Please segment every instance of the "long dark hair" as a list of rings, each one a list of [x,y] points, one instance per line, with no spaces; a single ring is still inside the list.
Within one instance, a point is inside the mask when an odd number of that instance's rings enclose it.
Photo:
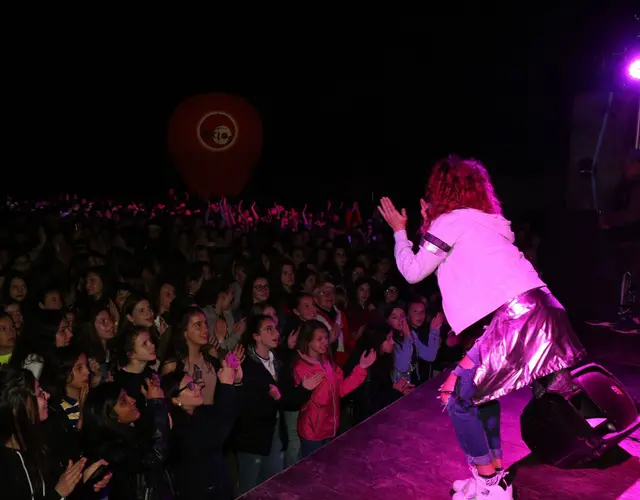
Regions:
[[[399,331],[392,328],[388,321],[389,318],[395,309],[399,309],[403,311],[406,315],[407,311],[407,307],[403,302],[399,301],[395,301],[390,303],[385,304],[382,316],[385,322],[387,329],[393,332],[394,342],[398,344],[402,343],[404,338],[403,333]]]
[[[19,450],[25,457],[25,462],[33,477],[44,476],[47,463],[47,451],[42,440],[37,397],[35,390],[35,377],[30,371],[23,369],[17,369],[4,365],[0,365],[0,441],[3,445],[13,437],[19,446]]]
[[[345,374],[350,373],[359,361],[362,354],[371,350],[375,351],[377,356],[376,360],[368,371],[373,374],[374,378],[381,377],[386,377],[390,378],[393,372],[395,364],[395,352],[387,353],[381,351],[382,344],[386,341],[390,332],[389,325],[385,324],[380,324],[372,328],[367,328],[359,339],[345,367]]]
[[[200,307],[190,306],[180,310],[180,318],[176,325],[171,325],[169,331],[165,333],[170,335],[168,341],[167,348],[160,359],[159,368],[160,374],[167,363],[173,362],[177,363],[176,371],[181,371],[184,366],[184,360],[188,359],[189,353],[185,335],[191,319],[195,314],[206,316]],[[213,369],[215,364],[212,358],[208,353],[206,349],[201,350],[205,361],[209,369]]]
[[[120,439],[129,440],[135,435],[132,427],[119,423],[114,409],[120,396],[121,386],[114,382],[107,382],[101,384],[89,391],[83,409],[82,441],[85,450],[91,454],[96,454],[111,439]]]
[[[120,319],[116,336],[119,337],[125,329],[126,329],[134,324],[128,319],[128,316],[132,315],[137,305],[143,301],[147,301],[151,306],[151,302],[145,295],[136,293],[137,294],[132,293],[125,299],[120,312]],[[154,325],[151,325],[148,330],[151,337],[154,342],[160,337]]]
[[[79,325],[74,334],[77,340],[81,345],[88,357],[93,358],[100,363],[104,363],[107,358],[107,351],[109,351],[111,363],[115,360],[115,352],[114,339],[107,340],[106,347],[106,351],[96,331],[95,323],[99,314],[106,312],[112,317],[107,307],[93,309],[89,315],[82,318],[78,321]],[[76,331],[78,334],[76,337]]]
[[[64,312],[56,310],[43,310],[39,309],[31,314],[26,320],[21,332],[16,342],[10,364],[16,368],[21,368],[28,356],[32,354],[41,358],[45,362],[55,357],[56,345],[56,335],[59,330],[61,321],[64,319]]]
[[[71,381],[73,376],[72,371],[79,357],[85,353],[81,349],[76,346],[69,346],[56,349],[55,359],[45,361],[42,373],[40,377],[40,383],[44,390],[48,392],[51,396],[51,401],[58,404],[66,394],[66,385]]]

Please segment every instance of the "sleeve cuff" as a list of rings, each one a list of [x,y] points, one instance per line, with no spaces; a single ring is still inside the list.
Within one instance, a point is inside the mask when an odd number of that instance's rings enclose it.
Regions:
[[[403,229],[394,233],[394,237],[396,242],[400,241],[404,241],[408,240],[407,233],[405,229]]]

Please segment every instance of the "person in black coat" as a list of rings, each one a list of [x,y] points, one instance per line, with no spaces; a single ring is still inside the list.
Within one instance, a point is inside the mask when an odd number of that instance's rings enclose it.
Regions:
[[[109,498],[121,500],[169,500],[174,498],[170,478],[165,467],[168,459],[170,427],[169,417],[165,399],[157,376],[152,380],[145,380],[147,389],[142,388],[142,393],[147,399],[146,408],[147,420],[143,426],[138,425],[140,414],[134,399],[130,396],[114,382],[103,383],[90,391],[83,408],[83,421],[81,437],[86,457],[103,457],[108,463],[112,476],[109,486]]]
[[[226,459],[223,453],[223,446],[234,424],[238,411],[240,384],[242,380],[242,369],[229,366],[223,360],[223,367],[217,372],[218,382],[216,388],[214,405],[204,405],[204,399],[199,385],[187,374],[180,369],[165,376],[162,381],[162,386],[168,401],[173,422],[171,446],[171,467],[177,497],[192,500],[229,500],[234,496]]]
[[[243,339],[247,354],[242,366],[243,375],[242,400],[239,416],[231,436],[231,446],[238,454],[240,495],[244,493],[283,470],[284,466],[283,449],[286,449],[287,440],[282,411],[297,411],[309,400],[312,390],[322,381],[321,374],[307,378],[300,386],[295,386],[290,365],[282,363],[275,355],[275,350],[278,346],[280,336],[273,319],[268,316],[258,315],[249,319]]]

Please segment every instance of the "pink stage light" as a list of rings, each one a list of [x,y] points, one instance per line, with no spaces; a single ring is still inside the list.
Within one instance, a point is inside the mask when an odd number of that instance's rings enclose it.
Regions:
[[[628,70],[628,74],[632,79],[636,80],[640,80],[640,58],[637,58],[633,60],[629,66]]]

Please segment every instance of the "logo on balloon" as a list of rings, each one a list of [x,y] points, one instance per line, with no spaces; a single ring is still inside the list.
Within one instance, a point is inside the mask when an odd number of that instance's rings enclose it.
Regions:
[[[263,139],[261,119],[259,113],[249,102],[238,96],[220,93],[209,93],[192,96],[179,103],[169,121],[167,129],[167,145],[174,163],[179,170],[189,190],[201,196],[235,196],[242,192],[250,178],[261,156]]]
[[[219,152],[228,149],[234,145],[238,132],[238,128],[237,124],[231,115],[221,111],[206,113],[198,123],[197,130],[198,139],[203,146],[212,151]]]

